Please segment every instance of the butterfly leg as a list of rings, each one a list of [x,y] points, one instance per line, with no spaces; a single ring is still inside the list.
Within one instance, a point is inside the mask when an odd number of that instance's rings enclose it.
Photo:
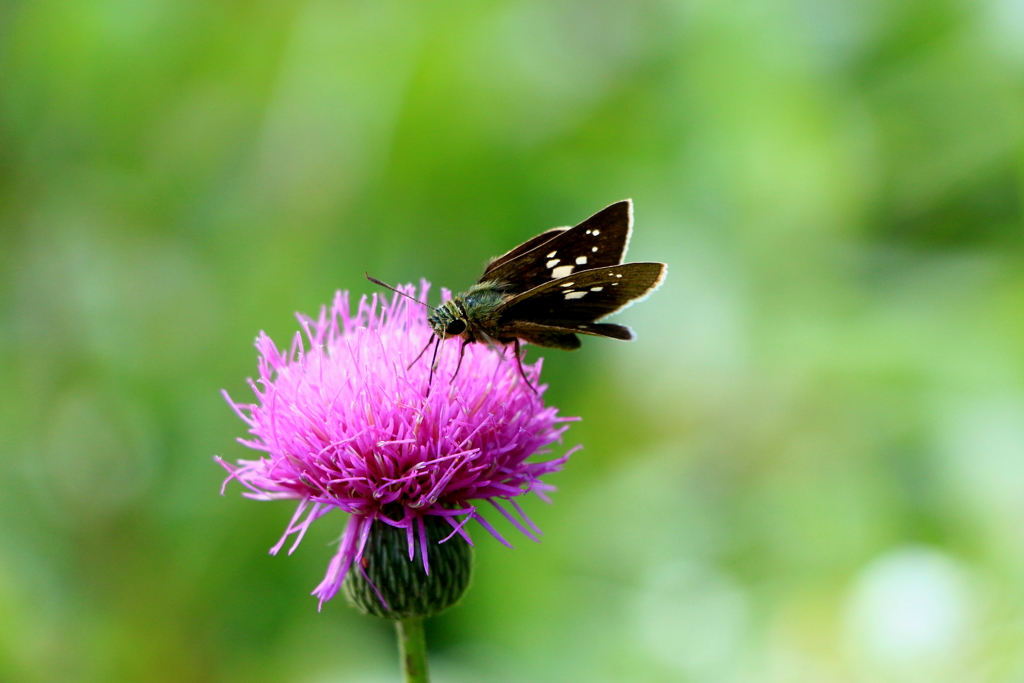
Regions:
[[[499,355],[502,361],[505,361],[504,346],[502,345],[492,337],[482,331],[476,332],[482,337],[488,346],[489,349]]]
[[[435,336],[435,343],[430,366],[430,371],[428,379],[427,395],[429,395],[430,389],[432,385],[432,380],[436,365],[436,361],[439,347],[441,342],[441,338]]]
[[[407,367],[407,370],[411,368],[424,354],[431,345],[438,338],[432,334],[427,343],[418,355],[411,361]]]
[[[535,395],[538,393],[536,388],[531,383],[525,374],[522,363],[521,344],[518,337],[513,339],[514,352],[519,372],[524,381]]]
[[[457,376],[461,367],[467,342],[462,338],[460,349],[459,356],[456,369],[452,376],[450,381],[453,382]]]

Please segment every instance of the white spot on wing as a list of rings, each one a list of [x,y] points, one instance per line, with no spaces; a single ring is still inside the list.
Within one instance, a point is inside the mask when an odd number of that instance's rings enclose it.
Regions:
[[[618,278],[620,278],[623,276],[620,274],[616,274],[617,279]]]
[[[548,268],[554,268],[560,261],[560,259],[550,259],[546,264],[547,269]]]
[[[618,282],[614,282],[613,281],[612,286],[618,286],[619,283]]]
[[[559,266],[552,269],[552,278],[556,279],[569,276],[573,273],[574,266],[570,265],[565,265],[563,266]]]
[[[564,288],[567,287],[571,287],[574,283],[575,282],[567,282],[560,285]]]
[[[589,229],[585,231],[586,236],[587,235],[590,235],[592,231]]]
[[[576,291],[566,291],[565,294],[565,299],[569,300],[570,299],[578,299],[584,297],[588,292]]]
[[[557,255],[557,250],[555,250],[547,254],[547,258],[551,258]]]
[[[597,246],[593,246],[591,250],[595,253],[598,251],[598,247]]]
[[[603,286],[595,286],[597,287],[592,287],[591,286],[590,291],[597,292],[603,291]]]
[[[575,263],[578,265],[585,265],[587,262],[587,257],[585,256],[580,256],[575,259]]]
[[[593,235],[596,236],[600,234],[600,232],[598,229],[594,229],[592,232]]]

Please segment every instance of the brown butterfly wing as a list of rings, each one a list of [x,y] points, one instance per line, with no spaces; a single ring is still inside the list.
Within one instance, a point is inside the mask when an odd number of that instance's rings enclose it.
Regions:
[[[667,267],[663,263],[649,262],[637,262],[588,270],[545,283],[529,291],[509,297],[497,309],[501,328],[512,327],[520,322],[559,327],[581,332],[617,337],[615,333],[604,334],[587,329],[599,320],[643,298],[659,286],[664,278]]]
[[[480,282],[497,282],[502,290],[514,294],[526,292],[553,280],[584,270],[620,264],[624,258],[632,228],[632,200],[623,200],[607,207],[574,227],[566,229],[557,228],[536,237],[489,264]],[[557,231],[552,238],[542,241],[538,240]],[[536,241],[536,245],[529,249],[522,248]]]

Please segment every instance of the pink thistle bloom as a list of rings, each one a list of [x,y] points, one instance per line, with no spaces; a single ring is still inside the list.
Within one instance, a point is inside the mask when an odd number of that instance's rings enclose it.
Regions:
[[[236,466],[216,458],[230,473],[223,486],[235,478],[248,489],[243,495],[258,500],[297,499],[299,504],[281,540],[269,551],[275,555],[294,534],[293,553],[311,523],[336,508],[351,515],[323,581],[313,592],[323,602],[335,596],[350,568],[361,559],[374,520],[405,530],[411,559],[419,542],[424,571],[429,574],[425,515],[441,516],[456,532],[472,544],[465,526],[472,518],[504,544],[511,546],[479,513],[479,500],[491,504],[521,532],[535,541],[539,532],[514,499],[531,491],[543,499],[553,487],[540,481],[542,476],[559,470],[578,447],[553,460],[527,463],[527,459],[559,441],[572,418],[558,418],[557,410],[542,403],[543,385],[536,393],[523,382],[511,353],[504,356],[482,344],[468,344],[459,374],[452,380],[458,356],[458,342],[442,343],[432,383],[428,387],[429,355],[408,367],[433,334],[427,323],[425,307],[396,295],[390,300],[363,297],[352,316],[347,292],[338,292],[329,311],[324,306],[316,320],[298,315],[304,335],[297,332],[287,353],[282,353],[264,332],[258,337],[259,380],[250,382],[257,402],[240,404],[224,396],[249,427],[252,438],[238,441],[266,454],[257,460],[239,460]],[[537,386],[541,369],[540,361],[523,367],[532,385]],[[429,285],[421,283],[420,299],[425,301]],[[402,290],[414,296],[411,284]]]

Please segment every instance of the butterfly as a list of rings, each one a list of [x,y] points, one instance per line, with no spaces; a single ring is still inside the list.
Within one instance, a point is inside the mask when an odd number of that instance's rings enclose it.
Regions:
[[[457,337],[462,340],[457,375],[466,343],[483,342],[492,346],[512,344],[524,381],[520,351],[521,341],[542,347],[572,350],[581,347],[580,334],[624,340],[635,339],[632,330],[626,326],[598,321],[651,294],[664,280],[667,267],[664,263],[648,262],[623,263],[632,230],[632,201],[627,199],[610,205],[575,226],[551,229],[490,260],[478,282],[466,291],[435,307],[427,319],[435,335],[434,359],[441,340]],[[395,289],[367,275],[368,279],[389,289]]]

